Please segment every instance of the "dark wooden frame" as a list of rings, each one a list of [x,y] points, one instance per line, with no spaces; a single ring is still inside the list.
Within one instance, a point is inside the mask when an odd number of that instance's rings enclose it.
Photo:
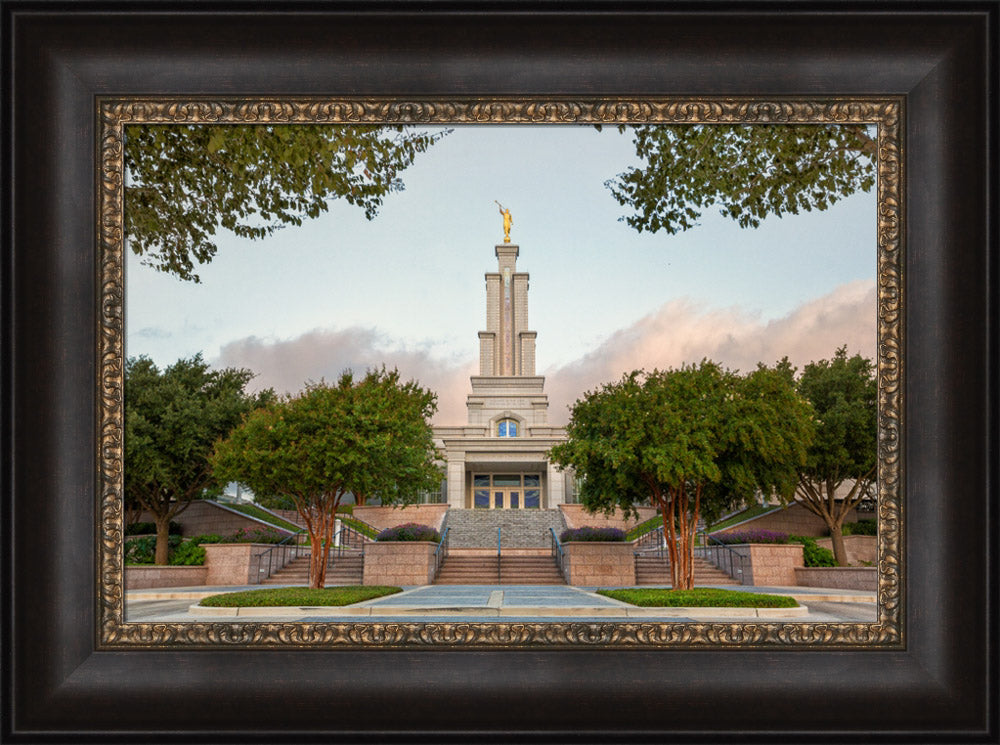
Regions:
[[[735,5],[581,4],[573,8],[534,4],[284,4],[274,13],[249,3],[80,3],[67,6],[2,1],[4,92],[3,183],[8,189],[2,236],[3,578],[3,741],[115,742],[120,741],[498,741],[515,737],[547,741],[997,741],[997,646],[990,622],[997,620],[997,346],[996,341],[997,3],[852,6],[845,12],[821,4]],[[407,96],[729,94],[775,96],[902,94],[906,102],[904,463],[907,648],[903,651],[708,650],[396,651],[353,652],[237,650],[95,651],[96,432],[95,96],[129,93],[207,95],[274,93]]]

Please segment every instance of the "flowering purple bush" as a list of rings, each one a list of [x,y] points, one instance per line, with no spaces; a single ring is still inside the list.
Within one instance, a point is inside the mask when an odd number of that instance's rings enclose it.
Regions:
[[[721,543],[728,544],[763,543],[776,544],[783,544],[788,542],[789,535],[783,532],[758,529],[754,530],[747,530],[712,534],[711,538]]]
[[[221,542],[232,543],[270,543],[277,544],[289,537],[291,533],[286,531],[268,528],[259,528],[255,529],[243,528],[228,536]]]
[[[565,529],[560,536],[560,541],[564,542],[571,541],[606,542],[625,542],[625,532],[619,528],[601,527],[588,527],[573,529]]]
[[[439,542],[441,537],[437,530],[429,526],[410,522],[381,531],[375,538],[376,541],[422,541]]]

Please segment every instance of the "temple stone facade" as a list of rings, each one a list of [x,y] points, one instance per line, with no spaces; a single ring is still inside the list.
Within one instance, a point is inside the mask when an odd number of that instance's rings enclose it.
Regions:
[[[445,457],[447,502],[452,509],[521,509],[552,508],[567,501],[572,493],[573,476],[548,463],[546,453],[554,445],[565,439],[565,428],[548,425],[548,398],[544,391],[544,377],[535,374],[535,352],[536,332],[528,328],[529,273],[516,271],[519,246],[505,243],[495,246],[498,271],[486,273],[486,329],[479,332],[480,354],[480,375],[470,377],[471,391],[467,398],[467,423],[459,426],[439,426],[434,428],[435,442]]]

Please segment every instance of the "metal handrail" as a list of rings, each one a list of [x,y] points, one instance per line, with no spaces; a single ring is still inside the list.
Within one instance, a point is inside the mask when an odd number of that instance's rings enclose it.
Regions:
[[[561,543],[554,530],[551,526],[549,529],[552,546],[552,554],[556,561],[561,575],[564,581],[568,583],[567,573],[565,563],[566,559],[566,555]]]
[[[445,528],[434,554],[434,564],[433,577],[435,580],[444,560],[447,556],[448,550],[448,536],[450,528]]]
[[[634,542],[634,554],[647,554],[654,553],[662,560],[667,549],[663,526],[661,525],[637,538]]]
[[[744,556],[706,532],[702,532],[704,546],[696,547],[695,553],[743,584],[749,584],[750,573],[745,571],[749,557]]]
[[[301,546],[298,539],[308,533],[303,528],[255,557],[257,568],[256,572],[251,571],[249,579],[252,584],[259,584],[276,572],[298,557],[298,551]]]

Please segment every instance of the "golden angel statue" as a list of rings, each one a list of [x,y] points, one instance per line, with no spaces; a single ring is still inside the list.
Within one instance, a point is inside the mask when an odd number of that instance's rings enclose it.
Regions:
[[[510,210],[505,208],[496,200],[495,201],[500,209],[500,213],[503,217],[504,225],[504,243],[510,243],[510,233],[512,222]]]

